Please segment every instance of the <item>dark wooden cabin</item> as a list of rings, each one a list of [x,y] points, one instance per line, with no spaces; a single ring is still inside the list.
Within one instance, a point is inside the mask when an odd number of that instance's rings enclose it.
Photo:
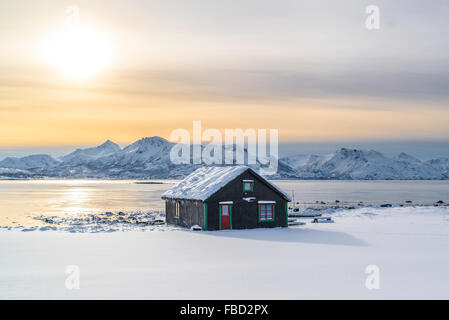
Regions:
[[[199,226],[206,230],[239,229],[280,227],[288,227],[288,202],[291,201],[289,196],[276,186],[261,176],[252,169],[245,166],[224,166],[220,167],[205,167],[198,169],[162,195],[165,201],[166,217],[166,223],[186,227]]]

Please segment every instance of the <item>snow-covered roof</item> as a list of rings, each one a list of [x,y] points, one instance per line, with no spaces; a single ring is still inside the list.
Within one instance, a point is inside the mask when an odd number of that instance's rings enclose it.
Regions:
[[[219,167],[201,167],[189,175],[162,195],[162,199],[188,199],[204,201],[214,194],[234,179],[246,171],[249,170],[258,177],[263,180],[286,199],[291,202],[291,200],[289,196],[276,186],[262,177],[249,167],[245,166],[223,166]]]

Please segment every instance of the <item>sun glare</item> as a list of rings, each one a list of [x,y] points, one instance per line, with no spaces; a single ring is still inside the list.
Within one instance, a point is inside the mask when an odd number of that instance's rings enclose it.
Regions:
[[[105,37],[92,30],[84,30],[81,28],[71,28],[63,31],[53,36],[50,40],[47,47],[48,53],[48,57],[50,64],[57,68],[69,76],[76,79],[85,78],[93,75],[104,69],[111,61],[111,49]]]

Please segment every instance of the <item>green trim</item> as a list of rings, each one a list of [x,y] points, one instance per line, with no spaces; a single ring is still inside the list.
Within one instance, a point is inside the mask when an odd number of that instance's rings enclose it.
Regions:
[[[244,182],[243,180],[243,191],[246,192],[253,192],[254,188],[254,182]],[[250,189],[246,189],[245,187],[245,183],[250,183]]]
[[[232,203],[230,206],[229,204],[230,218],[230,222],[229,229],[232,230],[232,205],[233,207]]]
[[[207,203],[204,203],[204,230],[207,231],[208,229],[208,212]]]
[[[274,222],[275,220],[275,204],[258,204],[258,222]],[[272,215],[272,219],[268,220],[261,220],[260,217],[260,209],[261,205],[271,205],[272,207],[273,214]]]

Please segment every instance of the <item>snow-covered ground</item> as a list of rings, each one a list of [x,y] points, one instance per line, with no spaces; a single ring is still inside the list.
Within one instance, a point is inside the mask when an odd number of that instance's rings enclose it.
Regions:
[[[310,224],[291,228],[197,232],[163,226],[124,232],[91,232],[42,231],[24,232],[19,229],[0,231],[0,298],[65,299],[95,298],[154,299],[285,299],[317,298],[332,299],[350,298],[363,299],[400,298],[449,299],[449,207],[373,208],[368,207],[354,210],[340,210],[328,212],[336,222],[332,224]],[[370,264],[379,267],[380,288],[370,290],[365,287],[366,278],[374,275],[364,273]],[[80,289],[66,289],[66,281],[76,276],[75,268],[79,268]]]

